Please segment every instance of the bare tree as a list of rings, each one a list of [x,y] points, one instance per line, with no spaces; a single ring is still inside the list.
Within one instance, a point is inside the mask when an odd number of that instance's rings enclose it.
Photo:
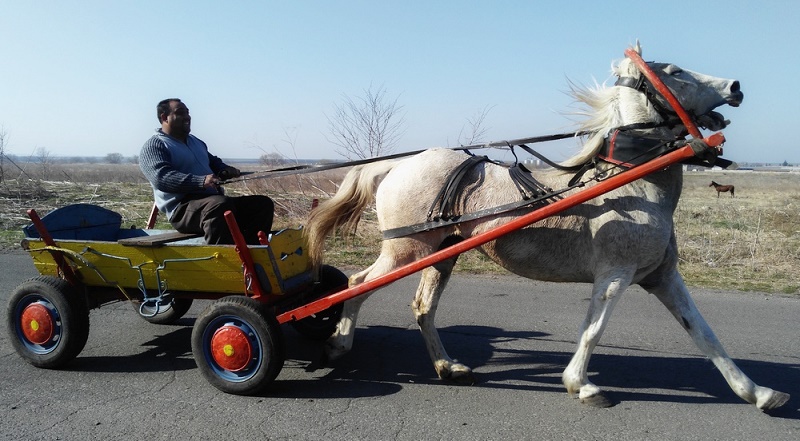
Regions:
[[[472,116],[467,118],[467,123],[462,128],[459,134],[458,139],[459,145],[472,145],[484,142],[484,137],[488,129],[484,125],[486,117],[490,111],[494,106],[487,106]]]
[[[123,161],[124,157],[122,154],[118,153],[108,153],[105,158],[105,162],[111,164],[121,164]]]
[[[259,163],[266,166],[271,167],[277,167],[285,164],[287,161],[285,157],[279,153],[273,152],[262,154],[259,158]]]
[[[45,180],[49,178],[51,169],[53,164],[50,151],[44,147],[39,147],[35,149],[35,153],[40,169],[41,179]]]
[[[398,105],[398,98],[390,99],[387,95],[386,89],[382,86],[374,90],[371,84],[368,89],[364,90],[364,96],[354,98],[344,95],[343,103],[336,105],[332,116],[326,115],[329,123],[329,129],[333,139],[328,139],[338,146],[337,153],[349,159],[363,159],[380,156],[392,152],[404,132],[404,119],[401,113],[403,106]]]

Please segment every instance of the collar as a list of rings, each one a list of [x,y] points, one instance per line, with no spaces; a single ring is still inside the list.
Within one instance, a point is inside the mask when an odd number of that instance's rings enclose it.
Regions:
[[[606,137],[603,145],[597,154],[598,159],[627,168],[631,168],[644,163],[662,154],[672,150],[674,143],[660,138],[635,135],[627,131],[616,129],[610,135]]]

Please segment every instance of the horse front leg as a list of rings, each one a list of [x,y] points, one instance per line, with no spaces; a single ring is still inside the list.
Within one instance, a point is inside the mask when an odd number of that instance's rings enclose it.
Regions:
[[[471,369],[467,366],[457,362],[449,357],[441,341],[438,331],[435,326],[435,316],[440,297],[448,281],[455,263],[455,259],[450,259],[423,270],[421,280],[411,306],[418,325],[420,329],[430,357],[439,378],[464,383],[473,384],[474,380]]]
[[[656,296],[667,308],[689,334],[696,345],[706,357],[710,359],[722,374],[733,391],[744,400],[755,405],[763,411],[779,407],[786,403],[790,397],[788,394],[755,384],[748,376],[744,374],[729,356],[697,308],[690,295],[681,276],[676,271],[672,271],[659,286],[644,288]]]
[[[562,381],[571,397],[577,395],[581,402],[596,407],[609,407],[613,404],[605,395],[601,389],[588,380],[588,366],[591,355],[599,341],[609,320],[614,307],[619,298],[631,283],[633,270],[622,272],[616,270],[595,279],[592,296],[586,318],[581,326],[578,343],[576,351],[567,367],[562,374]]]

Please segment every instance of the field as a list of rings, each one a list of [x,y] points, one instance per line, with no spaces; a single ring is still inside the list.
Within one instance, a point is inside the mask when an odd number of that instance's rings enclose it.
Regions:
[[[750,171],[720,172],[703,171],[685,173],[684,190],[675,218],[680,258],[680,269],[690,286],[773,293],[800,294],[800,174]],[[144,226],[152,205],[152,192],[135,164],[49,164],[46,168],[33,166],[24,176],[6,172],[0,190],[0,250],[18,249],[22,227],[29,222],[24,210],[34,208],[42,215],[55,208],[74,203],[93,203],[118,212],[123,216],[123,226]],[[228,194],[267,194],[276,201],[275,228],[302,225],[314,198],[325,199],[334,192],[344,172],[337,170],[314,174],[299,175],[273,179],[256,179],[229,184],[226,188]],[[344,269],[365,268],[377,257],[380,239],[373,213],[367,212],[355,238],[332,238],[325,253],[328,263]],[[492,273],[505,271],[472,250],[460,257],[456,270],[474,273]],[[718,199],[715,189],[708,187],[711,180],[736,186],[736,198],[723,192]],[[158,228],[170,228],[162,216],[159,220]]]

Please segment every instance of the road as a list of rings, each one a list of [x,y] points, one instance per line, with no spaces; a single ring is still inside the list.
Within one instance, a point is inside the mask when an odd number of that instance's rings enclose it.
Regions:
[[[304,340],[288,327],[283,327],[288,349],[286,364],[274,384],[261,397],[226,396],[204,381],[191,357],[190,337],[193,320],[209,301],[198,301],[177,325],[152,325],[139,318],[128,303],[117,303],[91,312],[91,333],[85,350],[64,370],[40,370],[25,363],[13,352],[5,326],[0,332],[0,440],[142,440],[146,439],[417,440],[455,439],[620,440],[800,439],[800,298],[749,293],[695,290],[695,301],[733,357],[755,382],[793,394],[780,412],[768,416],[735,396],[711,363],[702,358],[687,335],[658,302],[636,286],[622,297],[590,365],[591,380],[608,391],[616,406],[606,409],[590,408],[567,396],[559,377],[573,352],[579,324],[586,312],[589,285],[539,283],[512,276],[455,276],[444,296],[436,319],[449,354],[474,368],[479,382],[471,386],[446,384],[437,379],[408,306],[418,278],[408,277],[374,295],[363,307],[353,352],[327,366],[320,366],[321,345]],[[0,299],[4,309],[13,287],[36,273],[26,253],[0,254]]]

